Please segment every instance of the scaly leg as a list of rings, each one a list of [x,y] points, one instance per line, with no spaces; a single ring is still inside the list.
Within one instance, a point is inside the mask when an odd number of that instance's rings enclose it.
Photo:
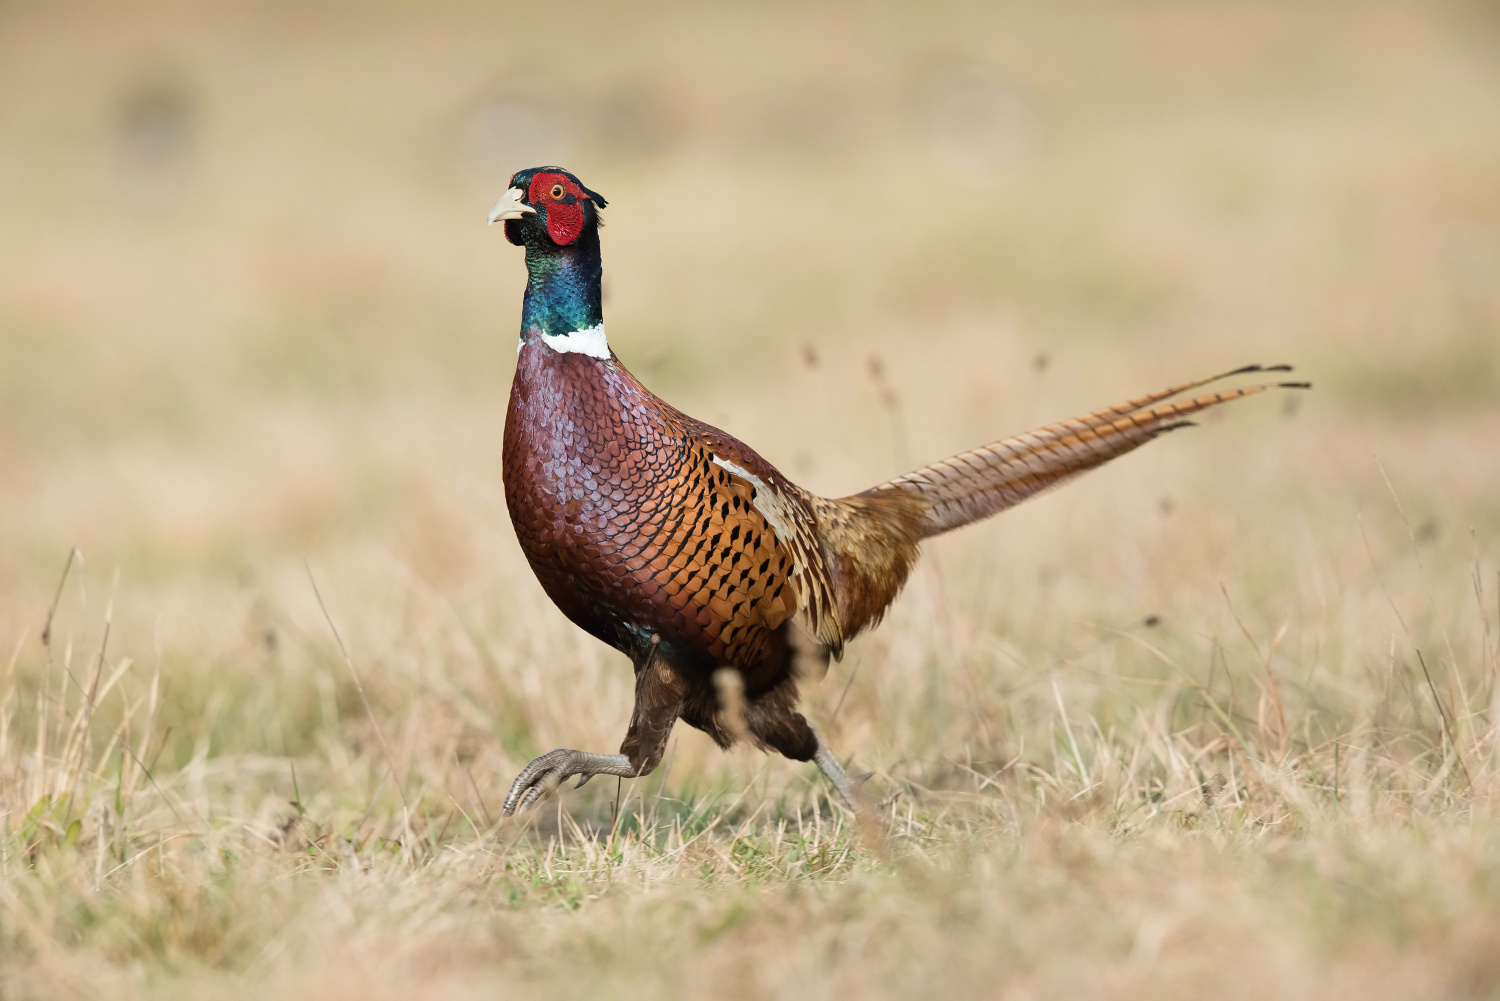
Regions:
[[[516,778],[503,804],[503,813],[508,816],[531,805],[571,776],[579,775],[578,788],[597,774],[635,777],[650,774],[660,762],[672,727],[681,712],[686,688],[677,672],[658,655],[637,668],[636,701],[631,723],[619,754],[605,754],[558,748],[534,759]]]
[[[841,795],[851,810],[858,813],[859,806],[847,774],[835,755],[817,732],[813,730],[817,740],[817,748],[813,759],[825,776]]]

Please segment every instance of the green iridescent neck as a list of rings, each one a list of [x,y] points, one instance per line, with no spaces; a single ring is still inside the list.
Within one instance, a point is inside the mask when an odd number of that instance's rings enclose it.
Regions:
[[[597,229],[589,226],[573,244],[560,247],[546,239],[528,240],[525,248],[528,280],[523,302],[522,335],[534,328],[546,335],[558,336],[599,326],[603,324],[601,291],[602,265]]]

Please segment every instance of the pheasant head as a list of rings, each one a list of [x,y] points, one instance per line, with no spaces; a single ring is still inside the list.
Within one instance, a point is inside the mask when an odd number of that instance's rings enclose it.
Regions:
[[[531,332],[542,337],[565,338],[580,331],[590,334],[586,339],[550,342],[560,350],[575,341],[589,345],[585,350],[603,359],[609,352],[603,341],[602,270],[598,231],[606,199],[583,186],[573,174],[559,167],[547,166],[518,171],[489,214],[489,223],[502,222],[508,242],[525,248],[528,280],[523,309],[521,337],[524,344]]]
[[[545,166],[523,170],[514,174],[506,191],[492,209],[488,217],[490,223],[503,222],[506,236],[512,244],[545,250],[548,243],[554,248],[575,245],[585,233],[596,230],[600,222],[599,210],[608,204],[603,197],[583,186],[573,174],[559,167]]]

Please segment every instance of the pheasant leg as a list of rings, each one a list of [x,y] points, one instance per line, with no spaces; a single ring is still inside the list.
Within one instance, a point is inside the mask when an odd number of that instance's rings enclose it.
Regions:
[[[858,804],[851,782],[837,758],[817,730],[796,708],[797,691],[794,683],[783,683],[749,701],[745,708],[745,724],[758,744],[775,750],[791,760],[814,761],[851,809],[857,812]],[[715,729],[722,731],[724,727],[715,725]],[[721,740],[721,744],[728,747],[728,742]]]
[[[817,735],[817,747],[813,759],[825,776],[840,794],[851,810],[857,812],[859,808],[852,786],[846,772],[832,751],[819,735]]]
[[[660,763],[669,734],[682,709],[685,687],[675,669],[663,658],[651,656],[637,667],[635,707],[626,737],[618,754],[594,753],[568,749],[556,749],[531,761],[516,778],[503,804],[504,815],[510,816],[518,809],[524,809],[574,775],[580,776],[576,788],[580,787],[596,774],[636,777],[650,774]]]

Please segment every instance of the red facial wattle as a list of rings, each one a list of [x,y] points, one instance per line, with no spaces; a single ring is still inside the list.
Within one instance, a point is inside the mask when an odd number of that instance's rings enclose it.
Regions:
[[[547,229],[554,242],[560,245],[572,244],[581,233],[584,225],[582,208],[576,204],[554,204],[547,209]]]
[[[527,201],[545,214],[547,230],[553,241],[559,245],[568,245],[575,241],[584,229],[584,215],[581,201],[589,199],[590,195],[563,173],[543,172],[533,176],[528,189]],[[560,192],[561,197],[553,197]]]

